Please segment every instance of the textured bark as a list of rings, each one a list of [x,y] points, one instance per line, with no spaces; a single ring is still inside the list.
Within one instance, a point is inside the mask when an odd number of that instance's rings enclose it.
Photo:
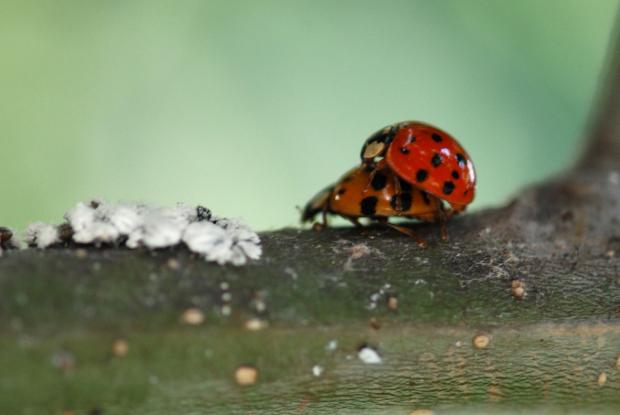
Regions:
[[[265,254],[261,260],[240,269],[207,264],[182,250],[156,252],[65,248],[8,252],[0,261],[0,413],[60,413],[65,409],[83,413],[101,409],[105,414],[224,413],[283,414],[384,413],[405,414],[424,407],[440,412],[502,412],[518,406],[538,413],[543,407],[550,412],[578,411],[616,413],[620,408],[620,224],[620,42],[612,46],[610,73],[584,155],[578,166],[562,175],[522,191],[508,206],[457,217],[448,224],[450,242],[440,242],[435,226],[417,225],[416,230],[431,243],[424,251],[406,237],[384,228],[307,230],[288,229],[263,234]],[[258,382],[252,386],[237,386],[233,375],[239,365],[250,365],[258,371]],[[382,364],[365,364],[356,355],[363,345],[374,347],[382,357]],[[196,325],[183,324],[183,312],[192,307],[204,313],[205,321]],[[481,334],[490,341],[487,347],[476,348],[474,339]],[[125,356],[121,347],[112,348],[116,339],[126,339],[129,350]],[[311,372],[316,364],[324,370],[318,377]]]
[[[581,161],[581,167],[590,168],[617,168],[620,164],[620,112],[620,60],[620,26],[617,24],[609,49],[608,58],[608,75],[601,88],[599,101],[594,110],[594,116],[585,151]]]

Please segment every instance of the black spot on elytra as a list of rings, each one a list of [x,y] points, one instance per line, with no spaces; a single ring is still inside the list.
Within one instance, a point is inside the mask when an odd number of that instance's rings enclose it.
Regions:
[[[426,205],[430,205],[431,201],[429,196],[426,192],[422,191],[422,196]]]
[[[442,164],[442,159],[440,155],[437,153],[435,153],[432,158],[431,161],[431,165],[432,163],[433,167],[437,167]]]
[[[456,156],[457,161],[460,167],[464,167],[466,163],[466,161],[464,155],[460,153],[457,153]]]
[[[459,173],[455,170],[453,170],[451,176],[452,174],[452,177],[456,180],[460,179],[459,178]]]
[[[376,210],[376,206],[378,202],[377,198],[373,196],[372,196],[362,199],[360,203],[360,208],[362,215],[368,216],[372,216],[375,214]]]
[[[446,181],[445,183],[444,181],[443,192],[444,194],[449,195],[452,193],[455,187],[454,183],[451,181]]]
[[[399,194],[398,194],[391,197],[390,203],[393,209],[397,211],[407,211],[411,208],[412,202],[412,194],[409,192],[404,192]]]
[[[392,196],[390,200],[390,204],[392,208],[393,209],[398,211],[402,210],[400,208],[400,199],[398,194],[396,194]]]
[[[407,147],[401,147],[400,150],[401,153],[404,154],[409,154],[410,151],[409,150]]]
[[[373,189],[378,191],[382,189],[386,186],[387,182],[387,177],[383,173],[377,172],[374,176],[371,182],[371,185]]]
[[[417,171],[416,176],[416,181],[418,182],[422,182],[428,177],[428,173],[426,170],[422,169],[421,169]]]
[[[408,192],[412,191],[412,185],[409,183],[399,178],[399,184],[402,192]]]
[[[433,133],[431,137],[433,141],[437,142],[441,142],[442,141],[442,137],[438,134],[437,133]]]
[[[338,195],[342,195],[346,193],[346,189],[344,188],[340,188],[337,193]]]

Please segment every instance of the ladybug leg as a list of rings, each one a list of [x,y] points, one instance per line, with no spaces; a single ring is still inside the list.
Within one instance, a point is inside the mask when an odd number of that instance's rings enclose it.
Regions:
[[[388,222],[386,225],[391,228],[397,231],[413,238],[414,238],[419,247],[423,248],[427,248],[428,247],[428,243],[423,239],[418,236],[416,232],[407,227],[392,224]]]
[[[401,193],[401,184],[399,179],[398,176],[394,175],[393,177],[394,189],[396,197],[396,203],[395,210],[400,211],[404,210],[403,209],[402,204],[402,197],[400,197]]]
[[[326,216],[326,212],[322,212],[322,219],[321,221],[317,221],[313,223],[312,228],[314,231],[319,232],[328,227],[327,217]]]
[[[401,194],[401,184],[398,176],[394,175],[393,177],[394,181],[394,189],[396,194],[399,195]]]
[[[366,236],[370,233],[369,232],[359,220],[359,218],[355,217],[346,217],[346,219],[350,221],[356,228],[360,230],[361,235]]]
[[[442,242],[443,241],[448,241],[449,239],[447,232],[446,226],[446,222],[449,217],[451,216],[449,211],[447,213],[442,203],[442,205],[439,208],[436,213],[436,219],[439,224],[440,228],[440,233]]]
[[[327,213],[328,213],[327,205],[324,205],[321,211],[321,222],[317,221],[313,223],[312,228],[314,231],[319,232],[323,229],[327,227],[328,227]]]
[[[366,187],[367,188],[370,186],[373,181],[376,174],[380,170],[374,166],[373,166],[372,170],[369,175],[368,183]]]
[[[393,224],[388,222],[387,218],[382,218],[378,221],[385,226],[389,227],[399,232],[411,237],[415,239],[416,243],[422,248],[426,248],[429,244],[425,240],[419,237],[416,232],[411,229],[410,228]]]
[[[359,218],[353,217],[346,217],[346,219],[350,221],[355,227],[359,228],[363,228],[364,227],[361,222],[360,224]]]

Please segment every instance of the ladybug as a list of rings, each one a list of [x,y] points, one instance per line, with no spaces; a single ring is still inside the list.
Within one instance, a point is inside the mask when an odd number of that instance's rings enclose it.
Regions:
[[[362,165],[372,167],[378,172],[378,161],[385,161],[384,167],[391,169],[398,177],[409,184],[449,203],[455,212],[461,212],[474,199],[475,193],[476,178],[473,164],[471,159],[467,153],[454,137],[434,126],[416,121],[407,121],[388,126],[376,132],[366,140],[361,152]]]
[[[336,183],[320,192],[308,202],[302,213],[302,222],[312,221],[317,214],[321,213],[323,217],[323,225],[327,224],[326,217],[327,213],[337,214],[349,220],[357,226],[361,226],[359,218],[366,217],[376,220],[381,223],[415,238],[420,246],[426,246],[426,242],[416,236],[412,230],[406,227],[388,223],[389,217],[397,217],[414,218],[426,222],[433,222],[438,221],[443,224],[449,212],[445,212],[441,200],[399,178],[380,161],[375,167],[359,166],[350,170]]]

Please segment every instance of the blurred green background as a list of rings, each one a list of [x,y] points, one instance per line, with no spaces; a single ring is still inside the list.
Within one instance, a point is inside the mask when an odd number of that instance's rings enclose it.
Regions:
[[[357,162],[360,148],[367,135],[392,122],[413,119],[434,123],[456,136],[474,159],[480,180],[475,208],[503,202],[523,185],[561,170],[575,159],[605,59],[608,38],[619,4],[618,0],[418,1],[21,1],[0,1],[0,192],[0,224],[20,228],[35,220],[59,221],[64,211],[77,201],[93,197],[169,204],[179,201],[203,203],[223,216],[243,216],[258,230],[298,224],[297,208]]]

